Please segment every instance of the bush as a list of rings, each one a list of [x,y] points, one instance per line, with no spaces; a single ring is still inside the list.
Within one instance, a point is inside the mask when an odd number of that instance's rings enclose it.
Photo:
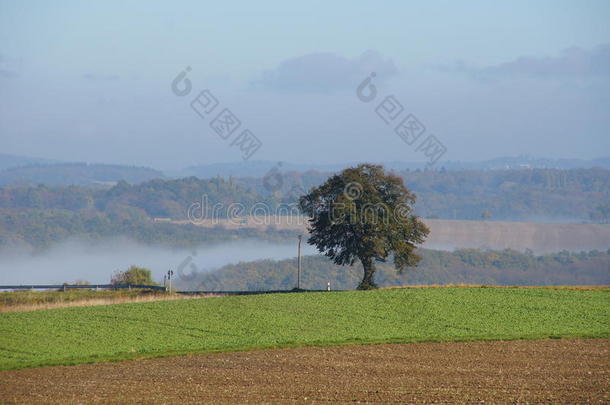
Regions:
[[[127,270],[123,271],[118,271],[112,276],[111,281],[112,284],[128,284],[151,285],[157,285],[152,279],[151,271],[145,268],[132,265]]]

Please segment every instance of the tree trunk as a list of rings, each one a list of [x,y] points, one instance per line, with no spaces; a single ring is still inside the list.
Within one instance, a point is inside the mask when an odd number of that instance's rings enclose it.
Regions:
[[[364,274],[363,278],[361,282],[357,288],[361,290],[375,289],[378,288],[374,281],[375,266],[371,257],[367,257],[365,258],[360,258],[364,270]]]

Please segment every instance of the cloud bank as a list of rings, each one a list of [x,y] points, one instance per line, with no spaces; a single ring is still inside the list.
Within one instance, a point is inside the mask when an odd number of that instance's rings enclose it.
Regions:
[[[367,50],[358,58],[350,59],[331,53],[314,53],[288,59],[282,62],[274,69],[264,72],[262,80],[256,84],[264,89],[281,92],[303,92],[322,93],[353,88],[365,76],[372,72],[376,72],[379,78],[387,78],[397,74],[398,70],[392,60],[384,57],[374,50]]]
[[[577,77],[610,77],[610,44],[602,44],[590,50],[577,47],[568,48],[562,51],[559,56],[551,57],[520,57],[515,60],[479,70],[479,73],[490,76],[508,76],[515,77],[519,76],[530,77],[564,77],[568,76]]]

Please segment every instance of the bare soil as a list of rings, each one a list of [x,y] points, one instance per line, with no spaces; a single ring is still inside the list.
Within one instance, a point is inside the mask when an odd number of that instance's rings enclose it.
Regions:
[[[610,403],[610,339],[490,342],[394,344],[363,346],[284,349],[248,352],[214,354],[85,365],[52,367],[0,372],[0,401],[8,403],[265,403],[281,404],[290,403],[539,403],[557,404]]]

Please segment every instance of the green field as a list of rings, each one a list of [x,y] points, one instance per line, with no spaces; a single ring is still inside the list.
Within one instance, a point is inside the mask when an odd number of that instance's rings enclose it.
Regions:
[[[512,288],[456,288],[416,288],[370,291],[275,294],[251,296],[229,296],[216,298],[54,309],[0,314],[0,369],[105,361],[195,353],[309,345],[332,345],[395,342],[554,338],[565,337],[610,337],[610,292],[606,290],[567,290]]]

